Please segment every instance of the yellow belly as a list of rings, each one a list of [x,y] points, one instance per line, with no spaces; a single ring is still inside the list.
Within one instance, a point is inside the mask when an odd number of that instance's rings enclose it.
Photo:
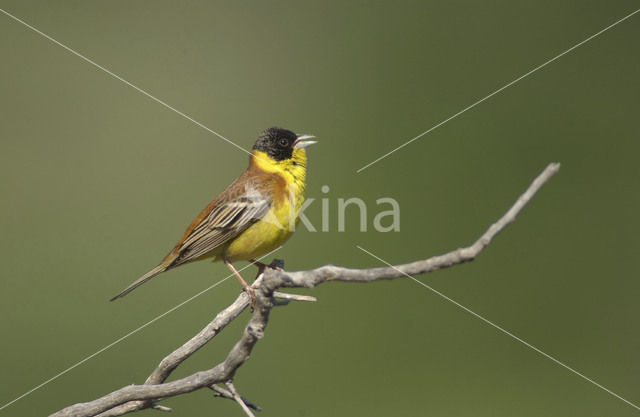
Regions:
[[[230,262],[252,259],[259,257],[270,252],[286,242],[293,232],[298,220],[295,217],[295,211],[291,210],[288,201],[278,207],[274,207],[266,214],[264,218],[255,223],[234,239],[224,250],[223,257]]]

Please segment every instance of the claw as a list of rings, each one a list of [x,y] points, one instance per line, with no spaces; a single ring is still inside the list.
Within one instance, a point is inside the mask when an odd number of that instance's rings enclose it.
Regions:
[[[284,265],[282,261],[278,260],[274,260],[271,264],[268,265],[253,259],[248,260],[259,269],[259,274],[263,273],[265,268],[269,268],[280,271],[284,271],[283,266]]]

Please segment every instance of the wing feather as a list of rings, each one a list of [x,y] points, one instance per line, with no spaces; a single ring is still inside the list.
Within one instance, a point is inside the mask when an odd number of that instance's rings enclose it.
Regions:
[[[248,184],[241,194],[219,202],[213,206],[211,210],[206,216],[183,240],[177,249],[179,254],[171,266],[176,266],[202,256],[236,237],[254,223],[266,215],[273,203],[269,193],[262,192]]]

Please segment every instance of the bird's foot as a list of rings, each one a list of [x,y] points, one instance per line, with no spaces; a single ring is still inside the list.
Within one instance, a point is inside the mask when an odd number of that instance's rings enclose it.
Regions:
[[[256,294],[254,288],[250,286],[246,286],[243,290],[246,292],[250,299],[251,306],[254,307],[255,307],[257,298],[256,299]]]
[[[283,271],[284,265],[284,260],[274,259],[271,264],[265,264],[254,259],[250,259],[249,262],[250,262],[257,267],[258,267],[259,275],[263,273],[265,269],[266,268],[270,268],[279,271]]]

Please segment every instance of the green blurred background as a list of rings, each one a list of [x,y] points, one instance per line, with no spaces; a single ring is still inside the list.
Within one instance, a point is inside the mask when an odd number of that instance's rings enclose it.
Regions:
[[[548,162],[560,160],[563,169],[475,262],[419,278],[443,293],[636,404],[640,404],[639,195],[640,13],[361,173],[357,169],[637,9],[637,1],[445,2],[224,3],[155,1],[1,1],[2,8],[248,149],[262,129],[276,125],[319,136],[321,143],[310,150],[308,197],[330,199],[330,233],[299,231],[278,254],[290,270],[305,269],[331,263],[356,267],[377,267],[381,263],[354,247],[358,244],[393,264],[436,255],[471,242],[505,211]],[[11,19],[0,14],[1,228],[0,333],[2,337],[0,407],[229,274],[222,264],[195,263],[164,274],[115,304],[106,300],[151,267],[171,248],[193,216],[246,167],[247,155]],[[317,304],[296,304],[274,311],[266,335],[235,379],[238,390],[265,409],[262,416],[514,416],[634,416],[640,412],[408,279],[365,285],[327,284],[306,292],[319,298]],[[40,416],[144,379],[163,356],[189,338],[238,295],[239,285],[228,281],[3,410],[0,416]],[[202,391],[165,401],[176,416],[243,415],[235,404]],[[237,339],[248,317],[247,311],[216,340],[185,363],[173,376],[183,376],[218,363]],[[401,204],[401,232],[377,233],[371,227],[380,197],[393,197]],[[361,197],[369,206],[369,232],[359,232],[356,210],[349,210],[346,233],[337,232],[337,198]],[[319,200],[306,213],[317,226],[321,221]]]

